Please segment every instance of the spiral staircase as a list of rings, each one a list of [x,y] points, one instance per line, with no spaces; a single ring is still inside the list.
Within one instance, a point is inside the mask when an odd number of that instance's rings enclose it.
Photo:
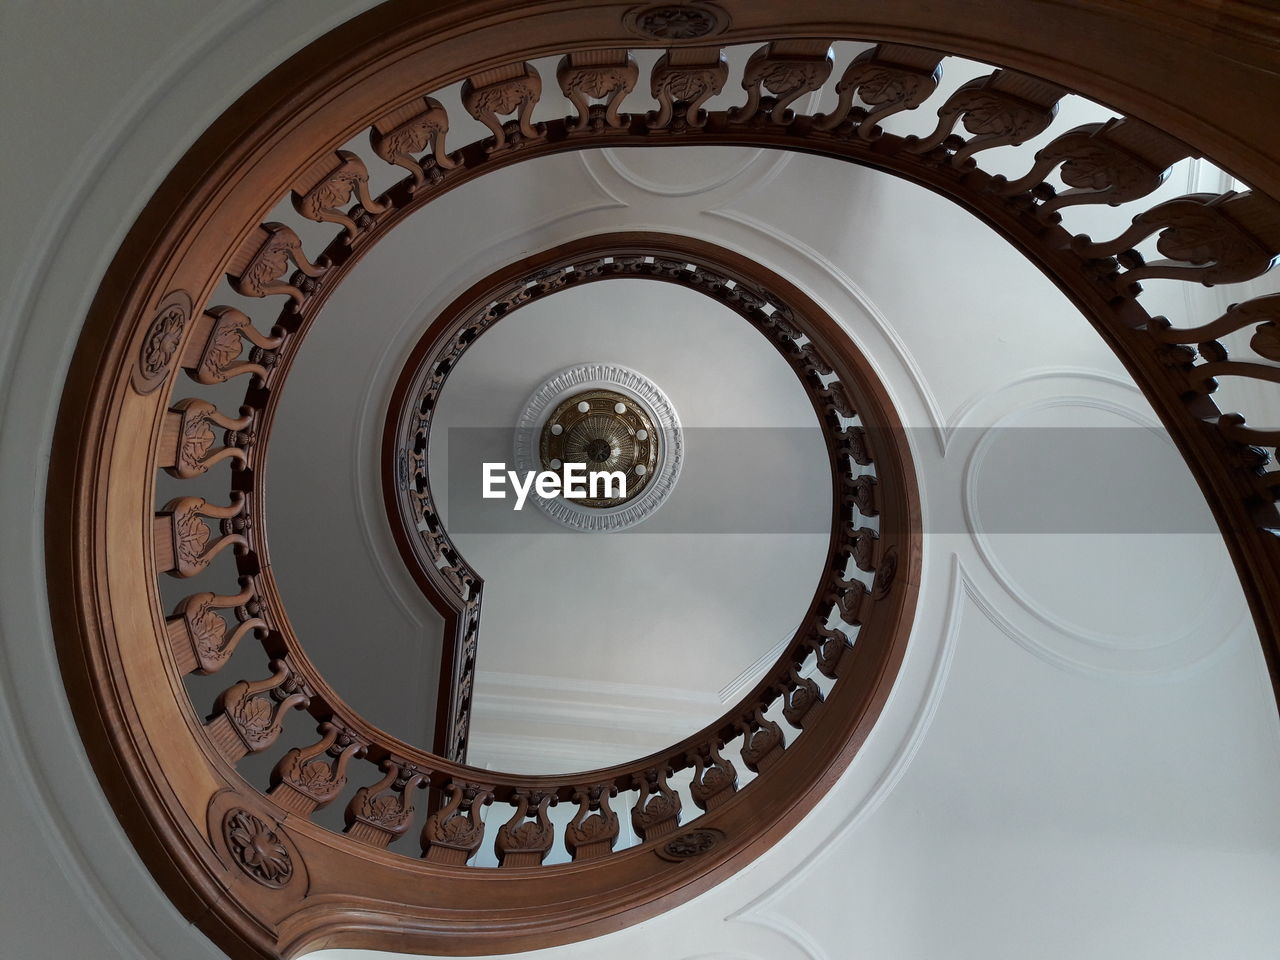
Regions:
[[[726,957],[1266,955],[1280,930],[1266,908],[1280,889],[1275,685],[1279,605],[1280,296],[1270,269],[1280,245],[1280,169],[1265,116],[1279,98],[1280,22],[1262,5],[1181,3],[873,4],[453,4],[430,9],[395,1],[381,5],[259,6],[210,11],[194,48],[172,23],[123,23],[79,69],[150,62],[103,132],[29,171],[73,185],[19,197],[37,231],[15,274],[3,441],[10,529],[30,535],[5,551],[6,753],[19,821],[10,928],[26,957],[96,938],[119,956],[348,956],[355,952]],[[468,430],[512,426],[517,399],[576,362],[635,364],[681,409],[685,468],[667,500],[630,531],[566,534],[539,512],[468,526],[465,478],[451,471]],[[740,430],[714,456],[702,430]],[[772,449],[761,425],[802,438]],[[92,29],[40,14],[88,44]]]

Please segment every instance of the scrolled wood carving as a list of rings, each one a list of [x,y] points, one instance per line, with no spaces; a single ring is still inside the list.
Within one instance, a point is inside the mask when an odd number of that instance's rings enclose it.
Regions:
[[[763,708],[757,707],[749,720],[739,721],[739,728],[743,731],[744,739],[741,756],[748,769],[758,774],[763,773],[781,758],[786,744],[786,739],[780,725],[764,716]]]
[[[688,759],[696,766],[689,789],[694,801],[704,812],[714,810],[729,799],[737,789],[737,772],[732,763],[721,756],[720,746],[714,741],[701,746]]]
[[[358,789],[344,812],[347,834],[355,839],[372,846],[384,848],[411,827],[415,809],[412,799],[413,792],[427,781],[429,773],[410,764],[399,764],[389,759],[382,763],[383,777],[375,784]]]
[[[493,132],[493,142],[487,145],[486,151],[490,153],[512,148],[541,138],[545,132],[540,125],[535,126],[531,120],[533,110],[542,93],[541,77],[531,63],[518,63],[485,71],[469,76],[462,86],[461,97],[464,108]],[[504,125],[499,118],[516,112],[517,118],[512,125]]]
[[[1174,163],[1193,154],[1189,147],[1150,125],[1128,118],[1114,118],[1105,122],[1082,125],[1060,135],[1036,153],[1033,166],[1025,176],[1004,184],[999,190],[1006,195],[1015,195],[1041,186],[1044,179],[1054,168],[1060,166],[1060,176],[1069,189],[1045,199],[1040,208],[1045,214],[1070,205],[1086,203],[1104,203],[1112,206],[1139,199],[1160,187]]]
[[[611,852],[618,839],[620,831],[619,819],[610,807],[609,798],[617,795],[617,787],[610,782],[579,786],[574,789],[573,800],[579,804],[579,809],[565,831],[565,846],[574,861],[594,859],[606,855]]]
[[[670,834],[678,827],[681,808],[681,797],[668,783],[669,769],[662,767],[654,767],[637,774],[634,779],[639,795],[631,813],[633,828],[643,840],[655,840]]]
[[[356,154],[348,150],[338,150],[333,157],[321,157],[295,183],[292,193],[293,207],[304,217],[319,222],[331,222],[344,226],[346,242],[352,242],[362,227],[342,207],[350,203],[353,195],[357,197],[363,210],[369,214],[383,213],[387,206],[374,200],[368,189],[369,173],[364,161]]]
[[[414,155],[430,148],[429,171],[434,180],[444,176],[441,172],[454,169],[458,163],[447,152],[446,141],[449,125],[447,112],[437,99],[424,97],[418,100],[400,107],[375,122],[370,132],[370,142],[375,154],[385,161],[408,170],[413,176],[410,193],[426,185],[428,175],[422,160],[416,159]]]
[[[220,695],[206,729],[211,740],[229,763],[233,763],[250,753],[256,753],[268,749],[281,734],[284,714],[291,708],[303,709],[309,704],[310,698],[284,660],[273,660],[270,665],[273,675],[260,681],[238,681]]]
[[[898,112],[919,107],[935,92],[942,76],[941,62],[944,55],[936,51],[898,44],[881,44],[859,54],[848,66],[835,88],[840,99],[831,113],[815,117],[814,130],[833,131],[851,117],[855,120],[857,136],[864,140],[872,140],[880,135],[879,121]],[[853,108],[855,95],[871,107],[870,111]]]
[[[450,797],[443,807],[427,818],[422,835],[422,845],[425,857],[428,861],[460,866],[466,864],[479,850],[483,842],[485,827],[482,817],[482,808],[493,800],[493,785],[453,781],[445,787]]]
[[[700,828],[685,832],[667,841],[655,850],[659,857],[674,862],[679,862],[703,856],[722,844],[725,838],[724,832],[714,828]]]
[[[820,89],[830,76],[834,61],[830,52],[831,40],[774,41],[754,51],[745,68],[741,86],[748,92],[747,103],[729,113],[730,122],[741,123],[761,118],[762,113],[774,124],[787,123],[789,106],[806,93]],[[765,91],[772,95],[772,101],[762,104],[762,98]]]
[[[156,307],[138,348],[136,363],[131,375],[132,386],[143,395],[151,393],[166,379],[172,369],[182,343],[193,308],[190,294],[183,290],[174,290],[166,295]]]
[[[240,516],[245,506],[243,494],[235,494],[235,501],[227,507],[210,504],[204,499],[197,497],[179,497],[168,502],[155,516],[153,534],[157,568],[178,577],[189,578],[201,573],[217,555],[229,546],[244,546],[248,542],[241,533],[225,535],[210,543],[211,532],[204,518],[227,519]]]
[[[938,112],[939,122],[933,133],[921,140],[908,139],[906,150],[923,154],[945,143],[958,121],[974,136],[959,146],[951,158],[952,164],[958,166],[980,151],[1006,145],[1018,145],[1046,130],[1056,114],[1058,101],[1068,92],[1065,88],[1015,71],[1001,69],[987,76],[969,81],[956,90]]]
[[[589,127],[621,129],[627,125],[619,111],[621,102],[637,85],[640,68],[625,49],[568,54],[560,61],[557,71],[557,80],[563,94],[571,101],[577,112],[577,117],[570,127],[571,131],[583,131]],[[607,101],[602,107],[592,107],[590,99]]]
[[[803,730],[812,722],[814,710],[823,702],[823,696],[817,683],[812,678],[802,676],[793,666],[789,673],[789,681],[788,692],[784,698],[783,715],[791,725]]]
[[[728,66],[718,47],[669,50],[656,62],[651,74],[651,95],[659,101],[659,112],[650,115],[647,124],[653,130],[681,129],[705,125],[705,115],[701,108],[706,101],[721,92],[728,78]]]
[[[224,417],[211,402],[191,396],[177,402],[168,411],[162,431],[160,467],[172,476],[181,479],[190,479],[204,474],[211,467],[226,460],[233,460],[242,467],[247,462],[245,451],[229,444],[215,449],[216,431],[234,432],[244,430],[252,421],[252,412],[247,412],[238,418]]]
[[[1121,263],[1129,267],[1123,275],[1125,283],[1158,278],[1191,280],[1206,284],[1243,282],[1257,277],[1270,268],[1280,248],[1280,204],[1260,194],[1229,191],[1223,194],[1199,193],[1164,202],[1136,216],[1130,228],[1111,241],[1093,243],[1086,235],[1072,239],[1072,249],[1083,256],[1096,258],[1120,255]],[[1165,258],[1146,264],[1133,248],[1137,243],[1158,232],[1157,249]]]
[[[538,866],[545,859],[554,842],[554,830],[547,813],[548,807],[558,801],[554,794],[545,790],[520,788],[516,792],[516,809],[511,818],[499,828],[495,842],[495,848],[500,866],[509,867]]]
[[[246,240],[228,266],[228,278],[234,291],[245,296],[259,298],[277,294],[289,296],[298,307],[306,301],[304,291],[292,283],[282,280],[291,261],[305,278],[321,278],[327,267],[311,263],[303,251],[301,241],[294,230],[283,223],[269,222],[260,225]]]
[[[326,722],[320,725],[321,739],[309,747],[289,749],[272,771],[269,795],[283,807],[304,816],[332,802],[347,784],[346,768],[351,760],[363,754],[366,747],[336,724]]]
[[[180,601],[167,621],[167,629],[176,663],[181,673],[195,672],[205,675],[216,673],[225,664],[245,635],[252,631],[266,631],[266,621],[249,613],[247,606],[254,594],[252,585],[246,584],[240,594],[226,596],[207,592],[193,594]],[[239,619],[234,629],[229,632],[227,620],[216,611],[235,608]]]

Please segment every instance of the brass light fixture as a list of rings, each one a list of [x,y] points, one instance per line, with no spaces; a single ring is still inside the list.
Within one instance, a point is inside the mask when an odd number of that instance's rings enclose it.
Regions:
[[[539,449],[543,470],[559,471],[564,463],[584,463],[588,478],[595,472],[621,472],[625,477],[625,496],[589,498],[576,501],[582,506],[603,509],[629,502],[639,495],[655,475],[659,457],[659,434],[647,413],[631,397],[603,388],[582,391],[563,400],[553,411],[541,430]]]

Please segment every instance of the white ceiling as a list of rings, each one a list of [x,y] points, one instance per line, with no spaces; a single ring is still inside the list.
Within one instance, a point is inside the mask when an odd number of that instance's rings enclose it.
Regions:
[[[810,960],[951,958],[1271,958],[1280,935],[1280,731],[1258,644],[1217,536],[1200,533],[1206,507],[1189,507],[1183,533],[974,536],[945,526],[969,507],[989,514],[1009,476],[1033,478],[1048,502],[1075,504],[1085,523],[1116,493],[1111,466],[1086,448],[1060,465],[1033,460],[1000,425],[1151,425],[1150,410],[1084,322],[1042,277],[963,213],[910,186],[801,156],[779,165],[766,155],[702,194],[688,191],[700,172],[671,173],[681,190],[651,189],[663,176],[646,161],[561,158],[508,179],[486,178],[505,217],[480,224],[441,204],[422,228],[437,244],[412,263],[446,279],[435,289],[393,289],[378,309],[398,319],[404,337],[352,367],[341,422],[368,439],[381,427],[380,395],[415,327],[486,268],[567,238],[629,225],[682,231],[757,255],[826,304],[874,359],[914,434],[931,531],[918,625],[894,695],[856,762],[819,808],[754,866],[681,908],[599,940],[536,954],[561,960],[611,953],[643,960]],[[87,765],[60,687],[44,597],[41,521],[44,465],[63,373],[85,305],[129,221],[181,150],[245,86],[288,52],[366,4],[321,0],[172,2],[163,6],[9,5],[0,32],[0,59],[27,79],[0,94],[4,126],[24,133],[4,154],[10,220],[33,228],[1,238],[0,293],[15,320],[0,327],[6,401],[0,428],[0,519],[8,535],[0,557],[0,766],[0,800],[8,821],[0,913],[7,957],[216,957],[214,950],[168,904],[126,842]],[[1157,436],[1132,448],[1147,500],[1183,502],[1188,477]],[[370,560],[347,604],[369,603],[409,626],[423,615],[404,584]],[[330,325],[336,350],[361,339],[359,300],[346,304],[350,326]],[[338,469],[354,491],[376,465],[372,446]],[[1172,314],[1189,302],[1153,284],[1152,299]],[[374,512],[359,532],[372,545],[365,557],[383,556]],[[1081,567],[1096,560],[1109,575],[1080,580]],[[55,71],[46,59],[49,36],[63,48]],[[316,955],[353,960],[352,950]]]

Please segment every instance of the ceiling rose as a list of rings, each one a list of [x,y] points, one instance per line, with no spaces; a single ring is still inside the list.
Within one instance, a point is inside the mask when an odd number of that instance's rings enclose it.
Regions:
[[[621,365],[600,362],[580,364],[560,370],[538,386],[526,403],[516,425],[514,459],[518,471],[560,470],[565,463],[585,463],[588,474],[595,471],[622,472],[626,481],[625,495],[570,500],[562,497],[543,498],[532,492],[530,498],[555,521],[576,529],[598,532],[616,531],[636,525],[651,516],[671,494],[683,463],[683,439],[678,415],[666,394],[647,376]]]

